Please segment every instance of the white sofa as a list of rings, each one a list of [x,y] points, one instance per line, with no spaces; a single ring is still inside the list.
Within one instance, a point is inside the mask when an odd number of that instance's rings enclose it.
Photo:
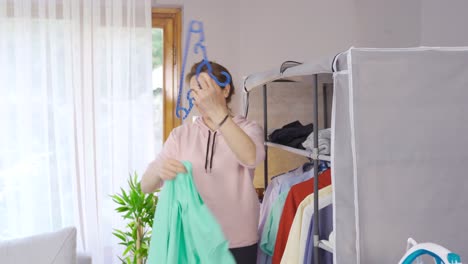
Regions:
[[[0,263],[5,264],[32,264],[30,263],[41,264],[92,264],[91,257],[81,253],[77,253],[76,247],[77,243],[77,232],[75,227],[69,227],[57,231],[24,238],[6,241],[0,241]]]

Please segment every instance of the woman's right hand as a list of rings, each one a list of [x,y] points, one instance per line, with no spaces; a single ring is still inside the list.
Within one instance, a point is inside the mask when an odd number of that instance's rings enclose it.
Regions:
[[[186,171],[185,167],[180,161],[172,159],[166,159],[162,160],[156,160],[150,163],[147,169],[143,175],[141,182],[141,188],[144,193],[151,193],[155,191],[162,186],[162,180],[171,180],[175,178],[178,173],[185,173]]]
[[[173,159],[166,159],[164,160],[163,160],[159,169],[159,177],[163,180],[165,181],[174,179],[178,173],[186,173],[186,170],[184,165],[180,161]]]

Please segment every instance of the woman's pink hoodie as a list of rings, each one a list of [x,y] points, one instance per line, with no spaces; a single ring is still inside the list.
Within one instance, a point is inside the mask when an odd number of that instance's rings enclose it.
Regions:
[[[205,203],[219,222],[231,248],[248,246],[257,243],[258,239],[257,231],[259,219],[259,203],[257,194],[253,185],[254,168],[265,159],[263,130],[259,125],[240,116],[234,116],[233,120],[252,140],[256,146],[256,159],[255,164],[247,165],[238,160],[225,141],[221,131],[212,131],[206,126],[201,117],[196,118],[193,122],[189,122],[174,129],[166,141],[158,159],[170,158],[182,161],[190,161],[193,166],[193,176],[197,189]]]

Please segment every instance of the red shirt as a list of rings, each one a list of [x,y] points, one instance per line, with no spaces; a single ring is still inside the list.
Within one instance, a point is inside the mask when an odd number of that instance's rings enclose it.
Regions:
[[[291,188],[286,199],[283,211],[281,217],[278,230],[272,262],[274,264],[280,264],[287,242],[289,234],[297,209],[302,201],[309,195],[313,193],[314,187],[314,178],[295,185],[291,187]],[[329,169],[320,174],[318,179],[319,183],[319,189],[321,189],[330,185],[331,185],[331,170]]]

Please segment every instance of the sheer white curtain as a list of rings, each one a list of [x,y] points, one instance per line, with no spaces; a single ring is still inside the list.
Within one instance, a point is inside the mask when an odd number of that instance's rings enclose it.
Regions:
[[[112,235],[112,228],[122,226],[120,218],[114,211],[115,206],[109,196],[125,186],[128,174],[135,171],[141,173],[154,155],[152,115],[151,56],[151,5],[149,0],[0,0],[0,240],[30,235],[72,225],[78,228],[79,239],[78,244],[79,250],[93,254],[93,263],[116,263],[120,248]]]

